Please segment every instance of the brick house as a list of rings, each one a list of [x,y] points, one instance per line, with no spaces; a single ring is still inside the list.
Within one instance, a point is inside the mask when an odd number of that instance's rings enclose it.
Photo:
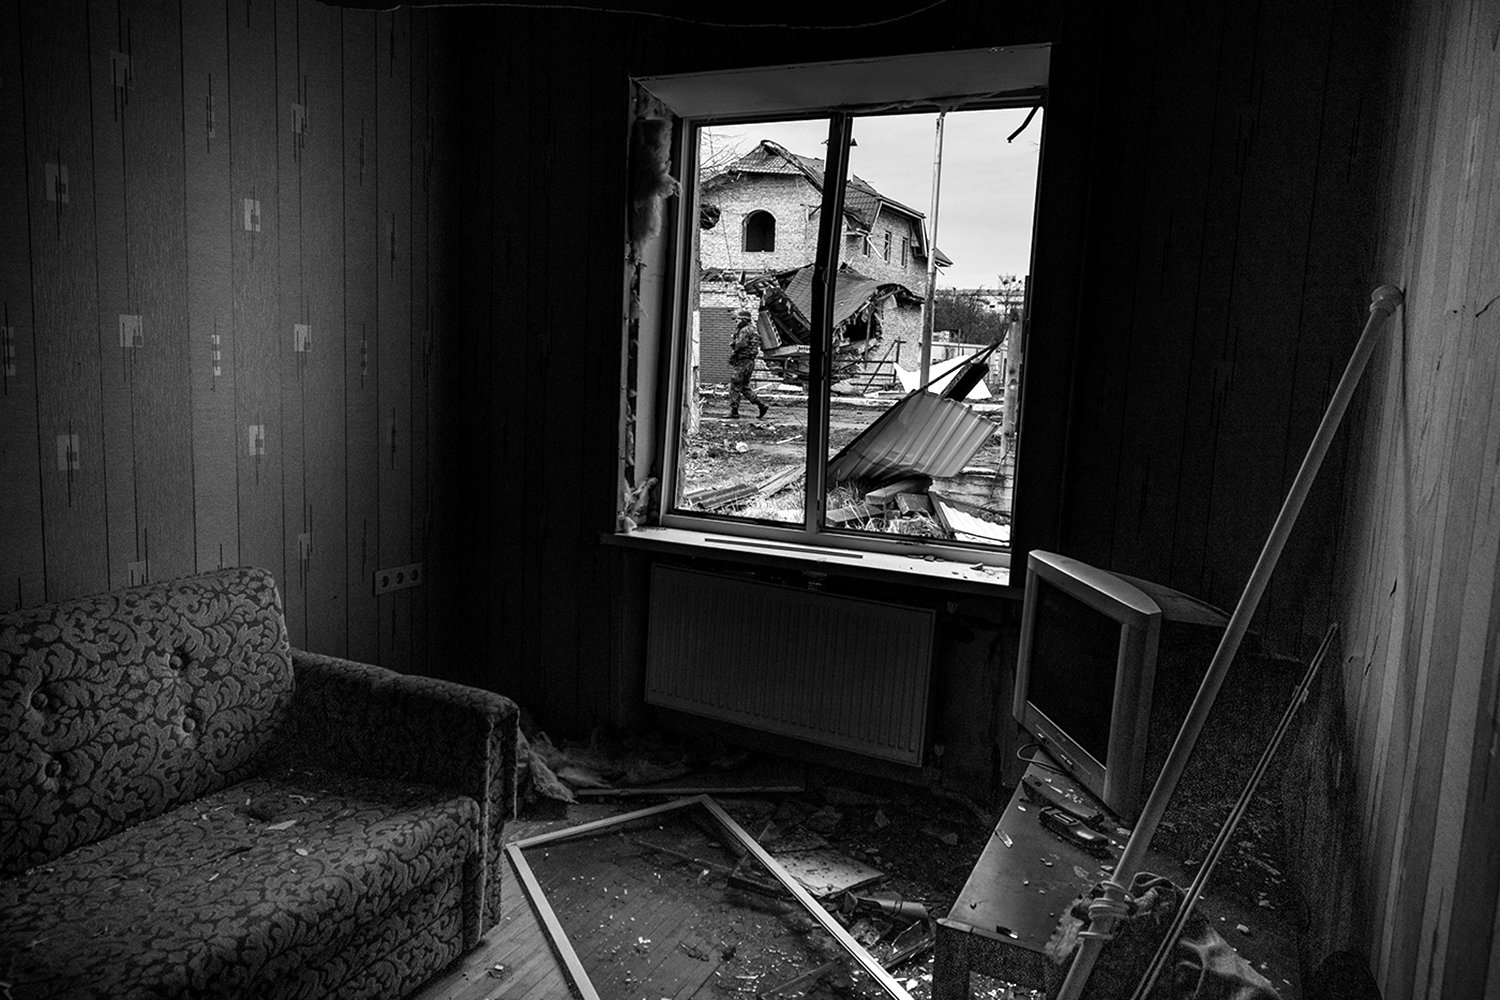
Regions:
[[[727,352],[727,333],[723,345],[713,335],[733,329],[728,313],[747,302],[742,283],[748,278],[796,269],[815,260],[824,167],[823,160],[799,155],[770,140],[762,140],[753,150],[701,182],[699,239],[701,351],[705,381],[715,381],[716,358]],[[901,361],[911,365],[920,336],[921,304],[927,293],[928,244],[923,213],[885,196],[863,179],[850,175],[847,185],[842,226],[841,263],[882,284],[902,286],[879,302],[884,345],[900,342]],[[938,249],[938,266],[946,266],[952,262]]]

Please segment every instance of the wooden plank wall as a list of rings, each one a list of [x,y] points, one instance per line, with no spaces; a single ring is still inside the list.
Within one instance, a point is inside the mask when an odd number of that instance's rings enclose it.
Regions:
[[[578,733],[638,716],[642,622],[630,620],[648,560],[626,559],[599,539],[614,528],[618,462],[629,76],[948,47],[952,37],[993,37],[1003,19],[1019,41],[1037,38],[1037,18],[1001,18],[987,5],[963,2],[946,14],[853,35],[825,30],[746,33],[678,20],[570,10],[465,9],[450,12],[455,67],[449,100],[456,116],[456,187],[450,211],[456,293],[443,306],[466,335],[440,338],[434,377],[438,434],[436,547],[454,553],[460,582],[440,592],[448,624],[432,643],[453,676],[492,687],[515,697],[545,728]],[[984,778],[990,777],[991,741],[977,738],[971,748]],[[974,730],[990,731],[988,706]]]
[[[1072,408],[1065,413],[1062,515],[1051,544],[1072,555],[1173,585],[1228,607],[1237,598],[1366,313],[1367,208],[1377,162],[1368,137],[1373,73],[1366,49],[1372,33],[1364,7],[1349,0],[1271,0],[1255,5],[1160,0],[1100,14],[1090,30],[1099,54],[1071,112],[1085,117],[1093,145],[1076,159],[1089,200],[1080,240],[1049,252],[1083,257]],[[598,544],[614,519],[627,78],[637,75],[857,56],[1058,38],[1079,52],[1079,15],[957,1],[889,26],[851,31],[774,32],[737,31],[681,21],[582,11],[452,11],[461,189],[455,196],[457,295],[448,307],[470,336],[441,340],[443,447],[440,542],[465,551],[464,584],[451,592],[453,669],[512,694],[548,726],[578,732],[631,715],[640,651],[621,594],[642,582],[639,567]],[[1255,628],[1276,651],[1300,655],[1328,624],[1341,451],[1311,497]],[[1055,299],[1049,305],[1069,321],[1037,336],[1069,337],[1072,317]],[[1054,396],[1031,405],[1066,406],[1067,384]],[[491,498],[493,511],[466,503],[468,496]],[[1007,725],[987,704],[974,712]]]
[[[1392,71],[1383,135],[1377,223],[1378,251],[1369,280],[1398,283],[1406,292],[1405,310],[1374,358],[1357,417],[1358,434],[1343,501],[1339,613],[1347,627],[1343,668],[1344,704],[1362,852],[1350,862],[1365,910],[1347,942],[1367,952],[1385,997],[1500,996],[1500,856],[1494,851],[1500,823],[1500,592],[1496,585],[1500,546],[1500,126],[1500,8],[1483,0],[1444,0],[1408,6],[1393,23],[1388,50]]]
[[[1073,557],[1178,587],[1228,610],[1238,599],[1362,323],[1369,294],[1358,266],[1369,255],[1361,227],[1376,166],[1373,146],[1361,139],[1376,84],[1365,50],[1373,30],[1366,6],[1342,1],[1201,4],[1167,0],[1144,7],[1121,7],[1104,36],[1130,42],[1102,45],[1094,180],[1061,521],[1054,545]],[[1330,619],[1332,531],[1342,458],[1337,446],[1306,505],[1252,628],[1273,652],[1296,656],[1308,654]],[[1140,52],[1172,53],[1170,58],[1140,59]]]
[[[0,607],[27,605],[230,565],[264,565],[278,578],[294,643],[420,671],[431,659],[413,640],[417,590],[373,597],[372,570],[424,559],[427,465],[429,396],[422,384],[433,266],[418,219],[430,211],[426,171],[446,154],[428,139],[431,13],[341,11],[310,0],[169,4],[132,0],[74,0],[46,5],[0,2],[0,55],[8,66],[0,93],[0,216],[6,242],[0,268]]]

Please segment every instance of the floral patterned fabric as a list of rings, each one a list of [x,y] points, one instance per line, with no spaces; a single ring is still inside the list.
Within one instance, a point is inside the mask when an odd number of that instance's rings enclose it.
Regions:
[[[0,616],[0,977],[17,997],[400,997],[474,945],[481,930],[498,919],[501,830],[513,804],[517,707],[497,694],[288,649],[274,582],[260,570],[233,570]]]
[[[517,708],[510,700],[492,693],[432,678],[412,676],[343,659],[293,650],[298,693],[290,720],[273,751],[292,761],[319,762],[356,774],[378,775],[426,783],[471,796],[480,804],[484,862],[480,870],[480,911],[475,914],[475,935],[499,920],[504,821],[514,815]],[[432,733],[444,733],[444,739],[433,740]]]
[[[254,996],[268,1000],[332,1000],[338,998],[401,997],[420,986],[464,953],[461,907],[465,875],[457,872],[429,883],[378,922],[365,928],[362,935],[334,956],[318,964],[293,971],[289,977],[254,991]]]
[[[361,929],[434,880],[456,879],[475,850],[477,805],[468,797],[450,797],[428,786],[313,772],[295,772],[247,780],[0,883],[0,953],[10,957],[8,979],[16,996],[264,996],[271,985],[342,951]]]
[[[274,583],[264,571],[243,568],[0,615],[0,877],[12,875],[231,783],[264,748],[291,700],[293,681],[286,632]]]

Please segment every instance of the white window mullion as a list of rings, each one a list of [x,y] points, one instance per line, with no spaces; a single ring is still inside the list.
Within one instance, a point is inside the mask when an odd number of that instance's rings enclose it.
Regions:
[[[689,317],[696,307],[689,295],[693,275],[692,254],[696,226],[689,225],[698,210],[696,186],[689,186],[676,199],[676,212],[673,224],[667,231],[671,239],[671,283],[666,314],[660,322],[660,328],[671,331],[689,330],[691,321]],[[672,509],[679,487],[678,478],[681,474],[677,444],[683,431],[683,406],[686,379],[689,373],[689,337],[672,338],[667,363],[667,390],[660,418],[666,430],[664,441],[668,443],[662,450],[662,488],[659,494],[660,509],[664,513]],[[677,157],[683,176],[696,176],[698,168],[698,145],[694,123],[680,119],[674,131]]]
[[[804,526],[809,534],[818,534],[821,530],[826,503],[826,479],[832,375],[832,319],[840,250],[843,197],[848,165],[852,120],[848,114],[835,113],[830,118],[824,179],[823,208],[820,224],[811,302],[814,335],[810,350],[809,409],[808,415],[806,495],[804,507]]]

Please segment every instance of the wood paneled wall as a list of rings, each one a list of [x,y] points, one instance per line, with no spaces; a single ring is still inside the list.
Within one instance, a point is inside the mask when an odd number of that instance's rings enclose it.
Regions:
[[[1088,240],[1057,547],[1087,561],[1171,585],[1229,610],[1237,601],[1361,327],[1369,297],[1361,264],[1369,257],[1366,225],[1378,149],[1370,139],[1378,116],[1378,79],[1366,51],[1380,18],[1365,5],[1339,0],[1246,4],[1163,2],[1116,6],[1103,31]],[[1309,654],[1330,620],[1332,532],[1342,465],[1340,442],[1315,485],[1252,627],[1274,653]]]
[[[276,574],[294,643],[399,667],[424,668],[428,661],[426,588],[373,596],[372,571],[427,559],[430,523],[433,303],[447,272],[431,251],[444,240],[439,185],[450,175],[435,144],[430,81],[441,77],[427,14],[346,12],[308,0],[170,4],[153,0],[71,0],[49,5],[9,0],[0,5],[0,224],[4,362],[0,377],[0,606],[21,606],[224,566],[258,564]]]
[[[1344,501],[1338,613],[1347,626],[1342,688],[1349,731],[1344,770],[1354,782],[1360,852],[1347,862],[1364,910],[1346,933],[1349,944],[1368,952],[1385,997],[1500,997],[1500,856],[1496,850],[1500,819],[1500,589],[1496,589],[1500,546],[1500,147],[1500,8],[1483,0],[1410,3],[1392,26],[1389,54],[1392,70],[1379,191],[1378,254],[1369,279],[1403,286],[1406,305],[1371,364]]]
[[[462,579],[445,599],[452,649],[441,656],[454,676],[506,691],[550,729],[581,733],[636,716],[641,703],[640,666],[644,656],[642,592],[649,560],[600,543],[614,527],[620,429],[621,334],[625,309],[626,160],[631,76],[947,48],[954,38],[994,37],[1002,18],[987,4],[964,2],[937,16],[920,16],[893,27],[855,31],[714,28],[690,21],[719,19],[708,6],[680,5],[681,20],[570,10],[468,9],[446,12],[455,43],[456,168],[465,180],[454,209],[454,265],[459,271],[454,321],[461,329],[438,389],[448,432],[438,446],[448,477],[436,483],[442,516],[437,545],[463,550]],[[724,21],[807,17],[779,1],[766,10],[724,9]],[[1050,17],[1010,18],[1016,41],[1035,40]],[[989,775],[992,749],[983,737],[968,747]],[[811,15],[843,20],[847,12],[831,8]]]
[[[1063,500],[1038,515],[1052,521],[1050,546],[1232,606],[1244,584],[1366,311],[1369,199],[1377,166],[1370,122],[1378,117],[1365,8],[1348,0],[1271,0],[1255,5],[1164,0],[1094,15],[1083,5],[1028,8],[956,0],[895,25],[846,31],[733,29],[601,12],[467,9],[453,12],[463,209],[454,222],[460,283],[456,321],[464,330],[438,395],[454,407],[449,463],[467,463],[454,495],[498,498],[501,513],[444,499],[443,535],[469,555],[451,601],[455,668],[514,695],[551,727],[578,732],[625,717],[639,700],[640,605],[619,594],[643,583],[646,557],[625,557],[598,541],[613,525],[618,424],[628,80],[629,76],[1042,40],[1097,53],[1086,65],[1070,62],[1068,113],[1085,138],[1063,166],[1087,195],[1076,207],[1079,222],[1049,252],[1076,258],[1085,278],[1035,331],[1039,348],[1078,366],[1059,392],[1027,403],[1055,408],[1063,462],[1055,469],[1020,469],[1020,487],[1055,473]],[[1256,626],[1279,651],[1300,654],[1304,635],[1320,636],[1332,613],[1331,564],[1341,458],[1335,455],[1307,508]],[[1008,712],[985,703],[969,733],[1007,724]],[[993,738],[966,749],[985,756]]]

